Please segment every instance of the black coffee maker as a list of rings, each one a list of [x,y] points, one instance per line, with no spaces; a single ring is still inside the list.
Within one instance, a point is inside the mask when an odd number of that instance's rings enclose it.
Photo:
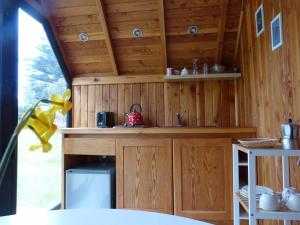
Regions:
[[[109,128],[114,126],[115,124],[114,117],[114,113],[112,112],[98,112],[97,115],[97,127],[100,128]]]

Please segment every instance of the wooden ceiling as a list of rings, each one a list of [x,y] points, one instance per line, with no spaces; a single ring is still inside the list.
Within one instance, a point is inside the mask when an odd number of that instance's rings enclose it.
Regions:
[[[57,39],[70,73],[73,77],[136,74],[164,74],[167,66],[179,69],[183,67],[191,67],[192,58],[199,58],[199,66],[205,63],[211,64],[220,63],[225,64],[229,69],[233,64],[241,5],[242,0],[43,0],[42,5],[43,11],[48,18]],[[187,33],[188,27],[193,25],[198,26],[199,30],[195,36]],[[142,37],[137,38],[133,36],[132,32],[134,28],[142,29],[143,33]],[[79,33],[86,33],[90,36],[88,42],[80,42]]]

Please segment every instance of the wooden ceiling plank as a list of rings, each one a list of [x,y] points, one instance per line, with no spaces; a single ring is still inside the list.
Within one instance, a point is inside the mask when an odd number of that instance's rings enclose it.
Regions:
[[[67,57],[66,55],[58,34],[57,29],[57,28],[54,21],[53,15],[51,15],[47,9],[48,9],[48,5],[49,5],[47,0],[43,0],[45,1],[41,1],[41,6],[42,10],[46,13],[44,15],[47,19],[49,23],[49,25],[54,35],[54,38],[57,44],[59,50],[62,57],[67,70],[70,76],[73,76],[71,67],[69,63],[68,62]],[[71,77],[70,78],[71,80]]]
[[[159,13],[159,19],[160,29],[161,47],[162,51],[161,55],[162,59],[162,73],[165,73],[165,71],[167,67],[167,57],[166,40],[165,24],[164,7],[164,0],[159,0],[159,9],[158,7]]]
[[[216,63],[220,63],[222,58],[223,48],[224,37],[226,26],[227,11],[228,7],[228,0],[221,0],[220,10],[221,16],[220,14],[220,19],[218,33],[218,47],[216,53]]]
[[[112,67],[113,75],[119,75],[118,69],[114,53],[111,42],[111,40],[107,25],[107,21],[106,21],[104,9],[102,0],[96,0],[97,7],[101,24],[102,24],[102,29],[105,37],[108,53]]]

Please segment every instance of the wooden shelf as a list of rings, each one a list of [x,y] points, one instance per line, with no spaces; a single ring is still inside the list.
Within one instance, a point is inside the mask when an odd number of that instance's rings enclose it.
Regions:
[[[216,74],[210,74],[188,75],[173,75],[169,76],[163,75],[136,75],[128,76],[130,75],[122,76],[123,75],[115,76],[112,75],[102,76],[99,73],[99,77],[94,77],[87,75],[89,77],[79,77],[73,78],[72,83],[73,86],[80,85],[89,85],[106,84],[110,84],[143,83],[157,83],[181,81],[205,80],[228,80],[235,79],[241,77],[241,73],[218,73]]]
[[[170,81],[181,81],[200,80],[228,80],[235,79],[241,77],[241,74],[239,73],[217,73],[213,74],[208,74],[190,75],[174,75],[164,76],[165,80]]]

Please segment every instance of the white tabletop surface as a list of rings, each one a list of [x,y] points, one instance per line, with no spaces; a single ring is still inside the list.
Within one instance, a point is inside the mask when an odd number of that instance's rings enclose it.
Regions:
[[[31,212],[9,216],[0,217],[0,225],[103,225],[171,225],[210,225],[210,224],[203,222],[182,217],[171,215],[150,212],[131,210],[109,209],[70,209],[66,210],[42,211]]]

